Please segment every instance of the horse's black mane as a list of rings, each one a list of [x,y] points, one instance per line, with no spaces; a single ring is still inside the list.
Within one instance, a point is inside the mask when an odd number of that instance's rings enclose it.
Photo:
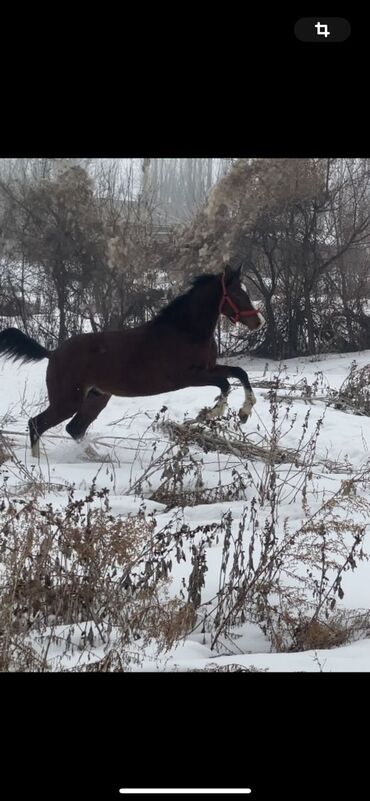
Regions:
[[[161,310],[157,314],[152,321],[154,324],[158,322],[180,323],[183,313],[187,311],[189,299],[194,291],[201,286],[214,282],[220,277],[215,274],[203,274],[196,277],[191,280],[191,286],[187,292],[177,297]]]

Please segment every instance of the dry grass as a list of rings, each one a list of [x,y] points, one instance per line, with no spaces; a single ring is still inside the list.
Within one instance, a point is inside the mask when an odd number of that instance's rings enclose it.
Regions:
[[[367,557],[364,545],[370,517],[368,495],[370,468],[344,478],[336,490],[311,513],[309,499],[313,492],[313,468],[322,419],[318,420],[312,433],[308,434],[309,408],[293,453],[280,444],[294,422],[289,403],[283,414],[277,386],[269,389],[270,431],[261,435],[261,445],[251,443],[232,410],[225,420],[206,424],[187,420],[181,425],[157,416],[153,427],[170,436],[163,451],[154,457],[132,489],[138,493],[152,481],[158,484],[151,494],[174,509],[172,516],[161,530],[154,515],[113,516],[107,489],[97,490],[95,484],[82,500],[70,492],[63,511],[43,502],[44,489],[16,459],[9,441],[3,445],[8,465],[20,471],[22,494],[9,496],[3,467],[4,498],[0,507],[0,669],[16,671],[63,670],[105,672],[127,671],[138,665],[148,644],[164,655],[189,632],[202,632],[216,654],[239,654],[237,629],[247,622],[257,623],[269,639],[273,650],[283,652],[337,647],[370,632],[369,612],[345,613],[337,606],[343,597],[342,577]],[[244,512],[234,521],[231,508],[212,524],[185,526],[181,505],[203,503],[208,501],[245,499]],[[233,482],[226,486],[221,474],[218,488],[206,488],[199,452],[212,450],[234,456]],[[222,545],[217,591],[212,599],[204,595],[210,547]],[[281,502],[301,504],[303,523],[281,519]],[[174,562],[184,565],[184,578],[177,598],[170,597],[169,591]],[[239,665],[207,666],[217,672],[254,672]],[[282,476],[278,473],[283,458],[289,460]],[[245,463],[255,460],[253,470]]]
[[[220,453],[235,455],[240,459],[269,462],[273,459],[276,463],[297,462],[297,455],[295,449],[289,449],[281,447],[274,447],[271,441],[259,445],[248,439],[247,435],[240,429],[239,436],[230,436],[228,431],[214,423],[208,424],[195,423],[194,421],[187,421],[182,424],[170,421],[163,424],[163,429],[173,439],[177,442],[182,442],[188,445],[196,444],[206,453],[212,451]]]
[[[349,375],[340,388],[335,401],[335,407],[339,409],[348,410],[355,414],[359,415],[370,416],[370,365],[367,365],[362,368],[358,368],[355,361],[351,365],[351,370]]]
[[[0,663],[3,670],[52,670],[55,645],[66,657],[89,652],[104,663],[110,652],[118,648],[122,662],[127,661],[138,637],[144,642],[155,638],[160,647],[168,648],[194,624],[193,604],[166,598],[169,570],[162,532],[155,533],[155,522],[143,515],[116,517],[111,514],[107,490],[98,491],[93,485],[89,494],[82,501],[70,494],[66,508],[62,511],[54,509],[51,504],[44,505],[35,499],[4,499],[0,509]]]

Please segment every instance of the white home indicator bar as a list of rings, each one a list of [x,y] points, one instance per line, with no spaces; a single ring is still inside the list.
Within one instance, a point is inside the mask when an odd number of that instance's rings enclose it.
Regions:
[[[145,795],[178,794],[186,795],[187,794],[193,794],[212,795],[216,794],[221,795],[242,795],[251,793],[251,788],[233,788],[225,789],[227,788],[218,789],[214,788],[210,789],[204,788],[177,788],[173,789],[165,788],[160,789],[158,788],[128,788],[130,789],[122,788],[118,791],[123,794],[132,795],[138,795],[142,794]]]

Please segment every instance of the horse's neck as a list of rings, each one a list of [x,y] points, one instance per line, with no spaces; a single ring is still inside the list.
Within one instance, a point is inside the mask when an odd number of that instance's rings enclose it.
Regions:
[[[211,297],[209,291],[206,295],[200,292],[198,297],[194,297],[189,305],[187,317],[187,321],[189,326],[189,330],[196,332],[199,337],[205,340],[208,340],[213,338],[219,314],[219,301],[218,294],[214,293]]]

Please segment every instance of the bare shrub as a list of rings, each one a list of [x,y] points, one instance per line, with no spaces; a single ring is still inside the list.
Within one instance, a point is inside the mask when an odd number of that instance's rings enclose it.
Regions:
[[[268,668],[257,668],[253,665],[247,667],[243,665],[234,663],[232,663],[225,665],[218,665],[220,664],[208,665],[202,669],[191,669],[186,672],[219,673],[234,673],[238,672],[247,673],[264,673],[268,672]]]
[[[369,632],[369,612],[348,615],[339,607],[344,595],[343,578],[347,571],[355,569],[360,561],[368,558],[364,543],[369,526],[370,504],[367,498],[370,481],[370,467],[337,481],[337,490],[319,498],[314,475],[322,417],[309,431],[310,406],[307,410],[294,452],[284,466],[281,460],[284,438],[297,421],[290,402],[279,400],[277,380],[269,389],[270,428],[256,433],[262,437],[259,458],[247,460],[245,448],[253,444],[230,411],[226,420],[211,425],[170,427],[171,439],[159,453],[155,441],[152,460],[134,486],[134,490],[164,499],[173,513],[161,530],[154,515],[113,516],[107,489],[97,490],[94,483],[86,497],[78,499],[72,489],[62,512],[43,501],[39,487],[30,494],[10,498],[4,483],[4,499],[0,508],[0,661],[2,670],[65,670],[122,671],[138,666],[147,646],[153,647],[161,658],[189,632],[201,632],[215,653],[238,654],[238,628],[248,622],[258,624],[270,641],[272,650],[280,652],[335,647]],[[221,438],[227,454],[228,433],[232,432],[231,452],[234,460],[231,488],[223,483],[221,462],[219,488],[207,488],[201,458],[193,447],[217,448]],[[244,501],[244,510],[236,521],[232,509],[227,507],[217,521],[192,527],[184,522],[183,503],[205,503],[208,490],[220,493],[215,498],[232,503],[235,499]],[[206,584],[210,548],[221,545],[217,591],[210,599]],[[281,519],[281,506],[301,500],[302,520]],[[175,563],[185,570],[176,597],[171,597],[170,586]],[[163,410],[154,420],[154,428],[163,434]]]
[[[358,368],[356,361],[353,361],[349,375],[342,384],[335,400],[335,408],[347,409],[356,414],[370,416],[370,365],[366,365],[362,368]]]
[[[119,651],[122,662],[128,660],[136,640],[148,641],[155,637],[158,647],[168,648],[194,624],[194,613],[191,605],[166,597],[165,589],[169,579],[168,545],[165,532],[154,533],[155,521],[141,514],[122,518],[113,516],[110,511],[107,490],[98,490],[93,486],[84,499],[76,499],[72,490],[64,511],[54,510],[51,504],[42,505],[35,500],[5,498],[0,507],[0,574],[1,578],[0,655],[2,670],[49,670],[53,664],[52,654],[55,644],[67,656],[79,651],[92,653],[102,645],[105,652],[99,657],[104,662],[112,648]]]
[[[342,578],[345,572],[356,568],[359,561],[369,558],[363,548],[368,525],[370,503],[356,491],[356,484],[363,484],[369,477],[369,471],[342,483],[339,491],[302,525],[295,529],[285,520],[283,535],[278,537],[274,501],[272,507],[273,515],[266,515],[263,527],[260,523],[256,498],[245,508],[236,531],[231,511],[224,516],[222,524],[224,530],[222,560],[218,593],[211,603],[204,605],[202,626],[211,633],[213,649],[221,637],[230,637],[232,628],[249,620],[258,623],[269,638],[275,651],[300,650],[319,646],[332,647],[348,640],[354,628],[337,619],[337,601],[343,598]],[[362,630],[368,629],[368,616],[361,620]],[[354,522],[349,516],[361,515],[364,522]]]
[[[333,647],[348,641],[354,633],[353,627],[336,607],[343,597],[342,579],[346,571],[355,569],[359,561],[368,558],[364,548],[370,510],[366,495],[370,475],[368,467],[343,479],[337,491],[322,501],[317,511],[310,512],[310,497],[319,498],[315,484],[315,465],[323,466],[317,459],[316,451],[325,413],[317,420],[313,430],[309,430],[311,407],[307,410],[294,452],[283,448],[283,439],[297,422],[291,399],[278,397],[280,377],[276,376],[268,391],[271,424],[264,434],[263,446],[253,452],[254,442],[242,431],[231,409],[225,419],[206,425],[189,421],[179,424],[157,419],[158,428],[170,433],[172,442],[149,468],[152,483],[159,474],[160,483],[150,497],[166,502],[168,508],[207,502],[247,500],[238,524],[234,521],[231,509],[223,514],[219,526],[202,536],[202,529],[192,548],[192,571],[187,583],[188,596],[197,612],[196,628],[209,635],[212,649],[224,648],[226,641],[237,648],[233,630],[248,621],[259,624],[276,651],[299,650],[317,647]],[[220,480],[220,488],[207,488],[201,455],[194,450],[194,445],[206,452],[219,449],[239,459],[239,467],[234,467],[232,487]],[[205,575],[207,570],[207,547],[218,542],[223,543],[218,592],[212,600],[204,600]],[[302,381],[293,388],[311,403],[322,391],[324,378],[320,370],[311,386]],[[295,503],[300,499],[304,523],[297,526],[281,518],[281,503]],[[337,462],[323,459],[326,470],[339,472]],[[281,474],[282,454],[289,464]],[[360,629],[365,631],[367,623],[363,616]],[[184,485],[193,474],[193,485]],[[146,470],[143,475],[144,483],[148,475]]]

